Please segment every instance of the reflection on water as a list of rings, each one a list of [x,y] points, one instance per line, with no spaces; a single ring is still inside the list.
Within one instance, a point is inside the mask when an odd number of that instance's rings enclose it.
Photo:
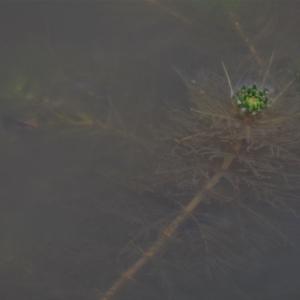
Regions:
[[[183,2],[150,0],[141,2],[108,3],[100,2],[80,3],[1,3],[1,47],[0,117],[1,202],[0,253],[1,299],[168,299],[298,299],[300,292],[297,279],[299,275],[299,166],[299,93],[298,20],[296,2],[236,1]],[[254,82],[261,86],[272,86],[272,105],[256,115],[244,115],[233,106],[230,94],[237,86]]]

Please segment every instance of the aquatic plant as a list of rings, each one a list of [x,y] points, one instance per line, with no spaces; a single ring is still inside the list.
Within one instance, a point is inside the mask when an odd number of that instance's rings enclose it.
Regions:
[[[157,229],[157,239],[150,247],[141,251],[141,257],[124,271],[119,278],[99,299],[104,300],[111,299],[145,264],[158,256],[166,258],[171,253],[167,251],[169,243],[178,244],[178,239],[186,245],[186,237],[180,233],[187,227],[198,228],[197,233],[201,238],[195,236],[191,252],[205,256],[208,248],[224,248],[223,253],[219,253],[220,261],[229,259],[231,266],[252,242],[256,244],[263,241],[266,237],[249,235],[248,239],[234,240],[251,228],[247,225],[234,229],[236,233],[230,238],[220,228],[218,232],[203,233],[207,230],[205,213],[210,206],[215,208],[216,203],[225,205],[232,210],[239,209],[238,215],[245,213],[253,220],[250,227],[254,228],[257,222],[265,225],[263,236],[268,232],[269,237],[275,233],[285,242],[289,241],[288,237],[271,221],[265,211],[278,206],[282,215],[287,211],[294,212],[292,203],[298,201],[298,188],[299,174],[295,171],[300,169],[300,161],[298,151],[300,145],[298,128],[300,112],[297,91],[292,85],[296,77],[291,78],[287,75],[272,81],[270,71],[273,55],[270,60],[262,76],[257,70],[261,70],[262,66],[254,64],[244,72],[256,80],[257,84],[244,85],[234,93],[228,70],[224,67],[225,75],[209,74],[204,76],[200,73],[196,82],[191,82],[188,77],[177,70],[189,91],[191,109],[166,104],[165,112],[168,119],[158,131],[153,131],[156,140],[162,141],[164,146],[160,148],[156,158],[156,170],[151,169],[152,173],[129,179],[146,186],[149,179],[154,183],[149,189],[154,193],[164,194],[165,201],[173,200],[178,209],[168,224],[161,220],[164,225]],[[276,88],[273,94],[268,94],[266,82]],[[188,195],[192,198],[189,202]]]
[[[31,290],[29,298],[40,293],[41,299],[47,293],[50,298],[145,299],[200,299],[224,299],[224,290],[229,291],[231,298],[249,298],[241,285],[240,277],[246,281],[256,266],[264,265],[281,245],[289,244],[294,236],[285,229],[293,229],[292,216],[299,197],[299,105],[297,88],[293,77],[273,67],[272,56],[269,63],[261,59],[248,36],[249,31],[243,29],[236,15],[230,13],[230,18],[246,47],[237,51],[230,40],[224,29],[228,24],[215,31],[217,16],[210,25],[201,19],[204,13],[194,15],[194,19],[177,13],[176,4],[172,10],[168,9],[170,2],[150,1],[158,8],[170,14],[171,18],[162,17],[163,23],[168,25],[170,19],[175,25],[173,39],[196,53],[196,57],[206,59],[203,53],[211,53],[214,61],[224,60],[223,70],[203,71],[199,73],[195,82],[191,82],[184,72],[176,70],[174,77],[182,79],[189,94],[189,101],[182,100],[181,106],[172,101],[161,104],[160,99],[178,92],[167,85],[166,94],[161,95],[151,81],[161,71],[160,67],[151,72],[143,66],[132,76],[134,67],[121,63],[119,69],[106,69],[101,64],[89,73],[91,67],[72,67],[61,77],[42,90],[41,112],[43,125],[52,131],[54,143],[37,149],[44,159],[47,148],[50,152],[46,173],[54,165],[52,144],[59,152],[66,145],[67,153],[58,162],[66,172],[53,173],[53,180],[47,180],[47,197],[52,195],[54,205],[67,211],[66,223],[70,215],[75,216],[74,236],[59,226],[60,236],[46,237],[49,241],[42,248],[43,259],[30,270],[30,281],[19,285]],[[108,88],[109,111],[107,117],[97,108],[101,103],[101,83]],[[27,80],[20,83],[15,92],[25,99],[32,82]],[[258,15],[265,22],[272,14],[251,14],[245,10],[252,22]],[[180,70],[190,68],[177,57],[172,59]],[[157,26],[157,19],[140,17],[144,27],[148,21]],[[158,61],[169,67],[169,51]],[[159,101],[159,109],[151,111],[153,101]],[[229,52],[235,62],[244,62],[242,67],[235,65],[228,56]],[[134,18],[130,33],[139,27]],[[191,38],[178,39],[178,31]],[[247,49],[255,62],[248,63]],[[144,39],[153,46],[148,34],[143,34]],[[185,23],[180,30],[174,19]],[[85,167],[87,160],[90,164],[86,170],[78,166],[82,163]],[[59,223],[50,213],[51,223]],[[159,31],[163,33],[168,26],[160,26]],[[26,269],[27,265],[19,264],[18,269]],[[170,43],[160,43],[155,39],[156,43],[169,47]],[[151,91],[143,82],[151,82]],[[171,81],[169,76],[161,85]],[[209,32],[206,45],[204,35]],[[187,62],[193,56],[189,51]],[[33,182],[39,187],[39,179]],[[31,176],[26,169],[25,177]],[[240,296],[232,297],[234,291]],[[120,15],[126,15],[121,8]],[[289,220],[290,226],[284,227]]]
[[[248,86],[243,85],[241,89],[237,91],[235,98],[236,98],[236,102],[237,106],[241,109],[242,112],[255,113],[267,107],[268,103],[268,97],[267,95],[268,91],[267,87],[262,90],[258,90],[258,89],[255,83],[250,87],[246,87]]]

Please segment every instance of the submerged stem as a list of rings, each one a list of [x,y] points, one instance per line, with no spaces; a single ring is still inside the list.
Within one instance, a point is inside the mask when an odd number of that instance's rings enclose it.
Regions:
[[[205,194],[214,188],[222,177],[224,171],[228,170],[228,169],[236,157],[235,154],[230,154],[225,157],[222,165],[219,171],[216,172],[206,184],[201,191],[197,193],[195,197],[191,200],[189,204],[182,208],[181,210],[171,223],[159,234],[156,240],[148,250],[144,252],[143,256],[125,271],[115,283],[101,296],[100,300],[110,300],[126,282],[133,278],[134,275],[151,259],[161,252],[164,247],[167,243],[174,235],[179,227],[188,217],[202,201]],[[242,143],[241,139],[234,144],[233,149],[236,153],[240,150]]]
[[[270,68],[273,60],[275,51],[273,51],[269,62],[268,67],[266,71],[266,73],[263,80],[262,85],[264,86],[265,81],[269,73]]]

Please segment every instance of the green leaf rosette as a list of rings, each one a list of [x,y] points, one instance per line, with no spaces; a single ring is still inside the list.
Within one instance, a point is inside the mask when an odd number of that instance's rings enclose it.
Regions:
[[[237,106],[239,107],[242,112],[246,112],[252,114],[254,114],[259,111],[267,107],[269,102],[268,96],[268,89],[266,88],[262,89],[258,89],[256,84],[254,84],[250,87],[248,87],[244,85],[236,92],[236,94],[235,98]]]

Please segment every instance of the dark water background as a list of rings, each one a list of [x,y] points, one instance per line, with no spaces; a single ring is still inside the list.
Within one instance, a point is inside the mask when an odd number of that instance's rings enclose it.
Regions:
[[[155,128],[165,120],[161,113],[166,101],[185,107],[189,106],[186,88],[173,67],[183,71],[193,80],[198,72],[205,75],[211,72],[223,75],[221,61],[225,62],[229,70],[235,70],[238,78],[241,64],[250,64],[256,59],[244,39],[248,37],[262,61],[269,61],[274,50],[274,63],[277,71],[294,74],[300,69],[299,45],[300,41],[299,1],[148,1],[60,1],[40,1],[0,2],[1,116],[0,145],[0,299],[100,299],[101,295],[139,255],[152,244],[160,227],[166,226],[176,211],[173,200],[167,201],[152,191],[156,179],[148,178],[149,186],[147,190],[133,181],[129,184],[127,179],[134,173],[137,178],[143,173],[143,169],[158,163],[145,155],[145,159],[135,164],[135,158],[149,148],[147,128]],[[202,253],[197,252],[201,232],[194,222],[187,222],[179,227],[177,246],[168,248],[167,254],[157,257],[136,274],[116,295],[114,299],[253,299],[257,300],[300,299],[299,220],[300,205],[291,207],[297,215],[262,206],[257,208],[272,226],[258,218],[254,221],[246,213],[228,205],[207,204],[198,220],[216,242]],[[20,91],[7,95],[7,87],[17,80],[24,82]],[[101,121],[90,126],[82,116]],[[32,119],[37,119],[38,127],[28,125]],[[239,22],[245,36],[237,28],[234,21]],[[33,101],[28,95],[32,88],[35,94]],[[283,199],[288,207],[290,199]]]

